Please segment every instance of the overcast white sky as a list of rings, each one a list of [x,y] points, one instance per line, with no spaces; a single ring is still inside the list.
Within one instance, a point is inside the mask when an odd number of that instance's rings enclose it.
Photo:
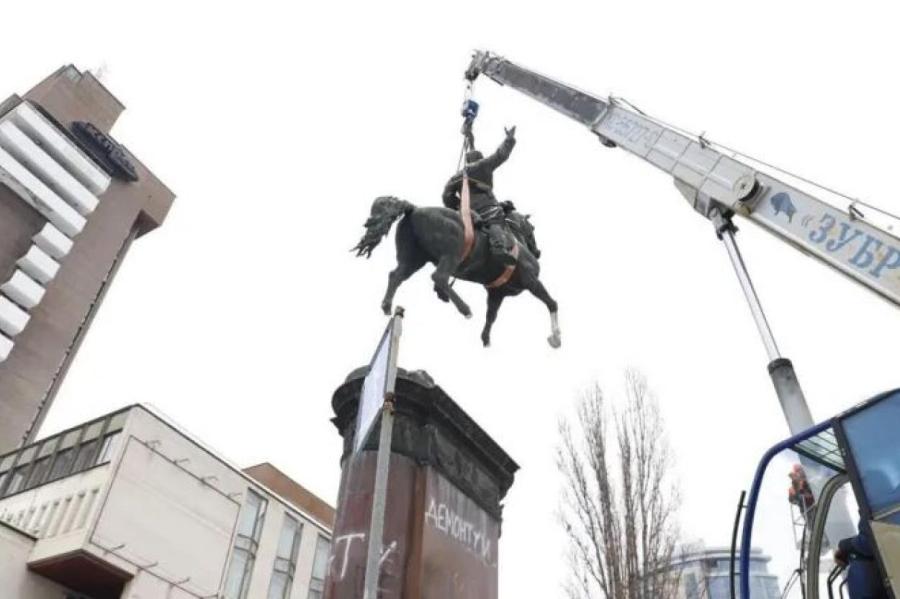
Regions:
[[[45,425],[47,433],[132,402],[151,402],[240,465],[269,460],[329,501],[336,499],[340,443],[329,420],[331,392],[351,369],[367,361],[385,323],[378,306],[394,260],[392,238],[367,263],[350,255],[375,195],[394,194],[420,204],[434,204],[456,161],[463,71],[472,48],[483,47],[585,89],[625,96],[650,113],[900,212],[896,189],[899,88],[896,83],[897,14],[880,4],[836,11],[814,2],[542,3],[321,2],[180,3],[156,1],[136,7],[117,2],[61,2],[57,8],[22,2],[5,7],[0,91],[23,91],[63,63],[105,71],[104,82],[129,107],[114,132],[179,195],[165,227],[136,242],[101,310]],[[557,420],[593,379],[617,392],[625,365],[642,368],[662,401],[684,490],[683,526],[688,536],[726,545],[738,492],[747,486],[760,453],[788,433],[766,372],[766,357],[725,253],[708,224],[693,213],[666,177],[628,154],[604,148],[583,128],[523,96],[484,80],[475,89],[483,111],[476,129],[480,146],[500,143],[504,125],[518,124],[519,145],[496,179],[498,193],[532,214],[544,254],[542,279],[561,305],[562,350],[548,348],[546,309],[528,296],[504,304],[489,351],[479,345],[485,292],[469,284],[456,286],[477,312],[469,322],[434,297],[426,270],[401,288],[397,300],[408,309],[401,354],[403,367],[427,370],[523,467],[508,498],[501,547],[501,596],[560,597],[563,545],[554,518],[560,482],[553,464]],[[815,417],[822,418],[900,383],[896,354],[900,317],[893,307],[746,223],[738,237],[783,352],[794,360]]]

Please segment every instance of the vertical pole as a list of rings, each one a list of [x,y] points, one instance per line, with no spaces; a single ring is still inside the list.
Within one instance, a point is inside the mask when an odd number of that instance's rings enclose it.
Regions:
[[[386,399],[381,416],[381,428],[377,458],[377,464],[373,497],[372,511],[368,541],[368,549],[366,565],[364,599],[377,599],[381,557],[386,506],[387,484],[389,469],[393,423],[393,401]]]
[[[726,218],[715,208],[710,215],[718,236],[725,245],[769,358],[768,370],[789,427],[791,434],[797,434],[812,426],[814,421],[790,360],[781,355],[769,324],[733,234],[736,230],[730,219]]]
[[[370,526],[364,584],[364,599],[377,599],[382,551],[388,480],[392,440],[395,381],[396,383],[397,356],[404,312],[402,307],[398,307],[395,313],[391,341],[390,360],[385,388],[385,394],[381,417],[380,430]]]
[[[739,501],[735,516],[731,546],[730,565],[729,569],[730,577],[730,599],[738,599],[736,588],[736,572],[737,542],[739,529],[741,520],[741,516],[745,506],[746,491],[742,491],[740,495]]]

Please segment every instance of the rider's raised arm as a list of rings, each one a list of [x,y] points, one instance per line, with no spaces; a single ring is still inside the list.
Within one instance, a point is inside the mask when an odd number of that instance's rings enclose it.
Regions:
[[[458,195],[461,188],[461,178],[459,174],[452,177],[446,184],[442,194],[442,201],[445,206],[454,210],[458,210],[460,201]]]
[[[507,130],[506,137],[497,150],[489,156],[483,159],[484,164],[488,166],[492,170],[496,169],[508,159],[516,143],[515,134],[515,127],[512,128]]]

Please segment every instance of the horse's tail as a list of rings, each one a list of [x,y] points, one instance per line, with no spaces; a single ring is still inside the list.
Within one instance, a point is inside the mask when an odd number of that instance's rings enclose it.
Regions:
[[[365,224],[366,232],[356,246],[351,250],[356,252],[357,257],[363,256],[370,257],[372,252],[389,232],[394,222],[414,210],[415,206],[408,202],[393,196],[383,196],[375,199],[372,205],[370,215]]]

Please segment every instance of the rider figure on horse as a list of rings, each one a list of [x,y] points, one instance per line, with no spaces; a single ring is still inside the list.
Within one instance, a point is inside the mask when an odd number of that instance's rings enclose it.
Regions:
[[[490,156],[484,157],[482,153],[474,149],[474,137],[472,131],[473,118],[466,118],[462,131],[466,139],[465,169],[451,177],[445,186],[442,196],[444,205],[454,210],[460,210],[463,174],[468,177],[472,211],[478,215],[480,223],[487,231],[491,254],[505,265],[514,266],[517,260],[509,245],[506,227],[506,207],[498,202],[493,192],[493,172],[508,159],[515,144],[515,126],[506,130],[506,137],[498,149]],[[509,210],[513,208],[509,202]]]

